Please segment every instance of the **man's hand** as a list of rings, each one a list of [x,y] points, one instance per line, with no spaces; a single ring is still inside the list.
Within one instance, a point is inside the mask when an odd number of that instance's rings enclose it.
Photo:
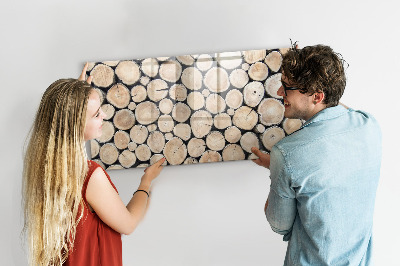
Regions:
[[[252,147],[251,150],[255,155],[259,157],[258,159],[252,159],[252,161],[259,165],[269,169],[270,165],[270,155],[268,154],[262,153],[258,148],[254,147]]]

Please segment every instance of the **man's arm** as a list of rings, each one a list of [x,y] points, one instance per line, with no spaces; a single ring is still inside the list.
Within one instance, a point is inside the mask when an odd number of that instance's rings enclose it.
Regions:
[[[291,186],[291,174],[288,170],[283,156],[280,150],[275,147],[273,147],[271,151],[270,164],[270,170],[271,184],[267,202],[264,210],[268,221],[273,231],[279,234],[285,235],[284,238],[285,241],[290,238],[292,228],[297,212],[297,207],[294,189]]]

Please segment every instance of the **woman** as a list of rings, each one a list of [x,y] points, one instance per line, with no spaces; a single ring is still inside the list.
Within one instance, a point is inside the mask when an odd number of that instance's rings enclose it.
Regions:
[[[86,64],[79,79],[64,79],[54,82],[44,93],[34,122],[25,156],[24,167],[24,207],[25,223],[24,230],[27,234],[30,265],[122,265],[122,255],[121,234],[131,234],[145,213],[151,183],[160,173],[164,158],[146,169],[138,189],[126,207],[108,175],[96,162],[87,160],[84,142],[101,136],[101,126],[105,115],[102,110],[99,95],[90,85],[92,76],[85,81]]]

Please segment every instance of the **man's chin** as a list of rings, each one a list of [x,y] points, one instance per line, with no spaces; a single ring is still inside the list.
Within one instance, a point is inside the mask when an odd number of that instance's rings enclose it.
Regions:
[[[285,118],[292,119],[302,119],[300,118],[296,115],[285,112],[284,115]]]

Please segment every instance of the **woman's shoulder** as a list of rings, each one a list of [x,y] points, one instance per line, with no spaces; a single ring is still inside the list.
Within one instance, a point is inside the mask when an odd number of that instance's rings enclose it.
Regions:
[[[89,168],[86,180],[86,182],[87,184],[93,175],[94,175],[98,178],[103,179],[103,178],[108,179],[114,189],[118,192],[110,177],[103,167],[101,165],[94,161],[90,160],[88,160]]]

